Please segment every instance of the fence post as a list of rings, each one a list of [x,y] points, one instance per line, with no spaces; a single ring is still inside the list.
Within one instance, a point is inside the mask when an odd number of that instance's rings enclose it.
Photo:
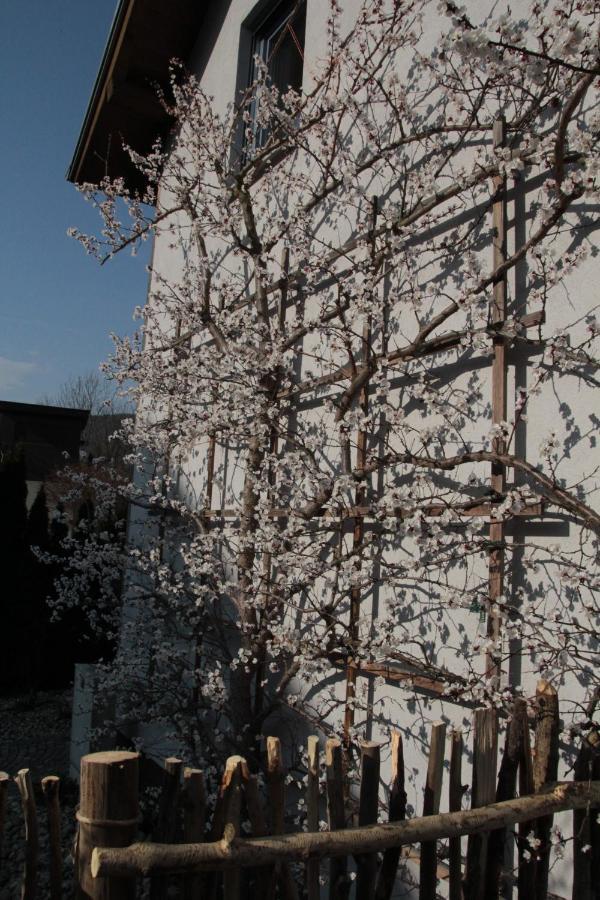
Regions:
[[[60,900],[62,893],[62,863],[61,840],[61,820],[60,815],[59,792],[60,781],[59,777],[50,775],[43,778],[41,784],[46,802],[50,850],[50,900]]]
[[[519,765],[519,796],[529,796],[534,792],[533,765],[530,742],[529,721],[526,701],[520,699],[515,702],[514,716],[521,720],[522,753]],[[529,900],[533,897],[535,869],[535,859],[527,842],[527,837],[533,827],[529,821],[518,825],[518,900]]]
[[[7,772],[0,772],[0,855],[2,851],[2,846],[4,826],[6,813],[6,795],[10,777]]]
[[[327,802],[329,826],[330,830],[341,829],[345,827],[344,791],[342,749],[340,741],[333,738],[326,741],[326,749]],[[331,858],[329,868],[329,900],[337,900],[347,897],[350,887],[350,882],[347,875],[347,860],[345,856]]]
[[[597,893],[596,897],[600,897],[600,804],[590,804],[590,833],[591,855],[590,866],[591,864],[591,879],[592,883],[595,887]],[[592,762],[592,771],[591,776],[593,781],[600,781],[600,736],[597,729],[595,732],[595,750]]]
[[[135,900],[136,878],[93,878],[90,867],[93,847],[124,847],[132,843],[136,833],[139,813],[138,794],[138,766],[139,754],[126,751],[103,751],[83,756],[81,760],[80,807],[77,816],[79,827],[77,855],[77,883],[76,898],[88,900]]]
[[[519,763],[522,757],[523,738],[521,733],[523,727],[528,727],[522,716],[517,714],[517,704],[524,701],[516,700],[506,728],[505,744],[499,771],[496,795],[496,803],[515,798]],[[491,832],[489,837],[486,885],[486,898],[493,900],[497,897],[501,889],[508,894],[512,893],[512,886],[507,883],[508,878],[512,879],[512,863],[507,871],[504,863],[507,850],[508,829],[504,828]]]
[[[558,745],[560,725],[558,696],[554,687],[544,680],[539,680],[536,691],[537,710],[535,736],[535,754],[533,770],[535,792],[539,792],[545,783],[556,781],[558,774],[558,763],[559,749]],[[535,869],[535,884],[534,897],[538,900],[546,900],[548,888],[548,880],[550,857],[550,838],[553,816],[544,816],[535,822],[535,834],[540,843],[536,853],[537,857]]]
[[[212,843],[223,839],[226,822],[225,816],[228,802],[227,798],[230,782],[228,771],[224,770],[218,791],[209,834],[209,841]],[[222,872],[216,869],[206,873],[204,877],[203,894],[203,900],[216,900],[222,881]]]
[[[235,755],[227,758],[224,776],[224,781],[226,788],[226,798],[224,840],[230,842],[240,836],[242,768],[246,765],[245,761],[241,756]],[[223,871],[223,900],[240,900],[240,887],[241,873],[239,868],[234,868]]]
[[[446,731],[446,724],[440,721],[434,723],[432,727],[430,748],[424,795],[423,816],[438,815],[441,797]],[[435,900],[437,881],[437,841],[428,841],[421,844],[419,900]]]
[[[600,882],[592,879],[592,856],[597,849],[594,845],[594,819],[598,811],[591,807],[573,811],[573,834],[574,838],[573,857],[573,888],[572,897],[576,900],[592,900],[592,885]],[[592,729],[584,738],[575,764],[573,776],[576,781],[594,780],[594,768],[600,758],[600,734],[596,729]]]
[[[307,808],[307,829],[316,833],[319,829],[319,737],[311,734],[308,738]],[[308,900],[319,900],[320,894],[319,875],[320,871],[319,860],[308,860],[306,870]]]
[[[247,766],[242,768],[243,790],[248,818],[250,822],[253,837],[262,837],[268,835],[269,831],[260,795],[257,776],[250,773]],[[269,898],[269,891],[271,868],[267,867],[258,867],[249,871],[250,876],[254,872],[254,889],[257,897]]]
[[[167,757],[164,762],[162,791],[160,799],[157,824],[153,836],[155,841],[165,843],[174,842],[177,833],[179,805],[179,801],[182,761],[176,757]],[[164,900],[167,896],[169,875],[161,875],[151,878],[150,900]]]
[[[282,758],[281,743],[279,737],[267,737],[267,790],[268,798],[271,809],[271,821],[272,833],[277,835],[284,834],[285,830],[285,774]],[[275,866],[273,873],[274,881],[270,888],[274,888],[275,882],[279,881],[283,895],[288,900],[297,900],[297,891],[289,865],[284,862]]]
[[[206,823],[206,793],[203,772],[197,769],[185,767],[183,772],[184,786],[183,794],[184,822],[183,838],[186,843],[203,842]],[[197,875],[184,876],[183,885],[184,900],[194,900],[201,895],[201,878]]]
[[[388,817],[390,822],[403,821],[406,815],[406,809],[407,797],[405,789],[405,779],[403,749],[402,737],[399,731],[394,730],[391,735],[391,779],[389,801],[389,813]],[[401,847],[396,847],[385,850],[378,877],[375,896],[377,900],[388,900],[391,896],[395,882],[397,870],[401,852]]]
[[[29,768],[20,769],[15,779],[20,793],[25,825],[25,842],[26,842],[24,871],[21,892],[21,900],[34,900],[36,893],[38,845],[38,833],[37,814],[32,783]]]
[[[378,803],[380,760],[380,745],[374,742],[364,742],[361,746],[361,776],[358,825],[362,826],[376,823],[378,814]],[[356,858],[357,868],[356,900],[370,900],[374,897],[377,869],[377,854],[358,854]]]
[[[164,764],[162,793],[159,806],[157,836],[157,840],[168,843],[175,841],[177,836],[178,828],[179,796],[180,792],[181,774],[183,765],[182,760],[176,757],[167,757]]]
[[[275,834],[284,834],[285,798],[284,775],[281,754],[281,745],[278,737],[267,737],[266,745],[267,749],[267,790],[269,799],[271,832]]]
[[[497,744],[497,715],[495,709],[479,708],[474,711],[474,733],[471,807],[474,809],[494,803],[496,790]],[[485,880],[489,833],[471,835],[468,840],[467,857],[467,870],[465,882],[465,900],[478,900],[485,897]]]
[[[450,776],[449,781],[449,812],[455,812],[461,810],[463,793],[462,778],[462,768],[463,738],[461,729],[454,729],[451,734]],[[449,839],[449,900],[462,900],[463,893],[462,888],[462,861],[461,838],[457,837]]]

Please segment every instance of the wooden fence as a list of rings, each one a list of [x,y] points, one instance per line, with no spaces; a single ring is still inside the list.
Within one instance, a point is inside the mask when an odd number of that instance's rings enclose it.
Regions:
[[[420,900],[446,896],[453,900],[492,900],[517,894],[520,900],[547,898],[553,815],[566,809],[573,812],[573,853],[572,896],[578,900],[600,899],[600,734],[591,723],[579,749],[573,781],[557,783],[559,722],[557,693],[546,683],[538,685],[535,721],[529,722],[525,701],[517,700],[507,725],[501,763],[497,772],[498,719],[493,709],[474,710],[470,810],[463,810],[463,738],[457,730],[449,735],[449,813],[440,813],[446,750],[446,724],[433,724],[421,817],[407,820],[402,738],[393,732],[391,743],[391,782],[386,802],[388,823],[380,824],[380,745],[366,741],[360,748],[360,784],[356,797],[348,788],[343,744],[332,738],[325,743],[325,797],[320,798],[320,751],[317,737],[309,737],[305,830],[286,834],[286,777],[278,738],[267,738],[264,797],[259,788],[259,781],[239,755],[228,759],[213,812],[209,817],[203,773],[174,758],[166,759],[159,807],[150,840],[136,842],[139,817],[138,754],[119,750],[90,754],[82,759],[77,841],[75,855],[76,897],[122,900],[141,896],[143,876],[151,900],[172,897],[232,900],[255,897],[264,900],[318,900],[390,900],[396,885],[412,877],[398,864],[408,857]],[[30,775],[23,769],[15,776],[22,800],[26,833],[26,849],[21,899],[36,898],[38,825]],[[51,776],[42,782],[47,804],[50,849],[50,900],[62,897],[63,852],[60,845],[58,779]],[[0,778],[0,837],[2,832],[7,776]],[[328,830],[319,830],[320,815],[327,808]],[[534,751],[530,747],[530,727],[534,732]]]

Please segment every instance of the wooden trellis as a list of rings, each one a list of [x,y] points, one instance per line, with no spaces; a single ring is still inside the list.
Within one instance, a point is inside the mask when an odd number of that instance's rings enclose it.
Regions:
[[[493,270],[502,272],[493,285],[488,327],[480,331],[490,336],[493,349],[491,380],[492,424],[504,422],[507,416],[507,352],[510,339],[504,327],[507,315],[506,272],[501,268],[506,259],[506,175],[500,174],[494,177],[494,194],[492,206],[493,234],[492,256]],[[487,616],[487,635],[497,644],[500,640],[501,619],[495,611],[497,602],[504,592],[506,516],[495,516],[495,511],[503,499],[506,488],[506,464],[495,462],[491,463],[490,501],[474,500],[452,508],[462,516],[489,517],[488,602],[481,614]],[[415,688],[440,697],[447,686],[443,682],[427,674],[417,675],[401,671],[391,663],[366,663],[350,656],[340,663],[345,667],[346,693],[344,731],[348,742],[354,722],[354,702],[358,677],[379,675],[391,681],[411,684]],[[370,344],[370,322],[366,321],[363,334],[363,364],[365,375],[357,402],[368,413],[370,353],[375,364],[384,361],[393,368],[411,359],[432,356],[459,346],[463,334],[459,331],[451,331],[439,338],[424,341],[418,348],[407,348],[380,355],[374,354]],[[375,509],[369,504],[365,486],[361,481],[356,490],[354,505],[343,510],[316,509],[311,518],[332,522],[332,530],[347,522],[351,522],[353,550],[358,550],[363,540],[366,519],[375,518]],[[234,520],[240,516],[239,509],[213,508],[213,489],[217,435],[209,435],[205,505],[202,515],[208,528],[218,519]],[[274,402],[296,400],[320,387],[335,384],[356,376],[356,369],[343,365],[333,372],[278,391]],[[359,586],[351,589],[348,630],[351,643],[357,639],[362,597]],[[285,250],[282,258],[278,314],[280,328],[284,324],[288,290],[289,252]],[[364,428],[357,431],[354,442],[356,450],[355,471],[360,471],[366,464],[368,435]],[[544,500],[539,496],[509,517],[533,519],[544,515]],[[381,266],[384,258],[376,252],[378,199],[372,201],[373,210],[369,238],[374,266]],[[544,322],[544,313],[540,310],[515,318],[519,331],[537,328]],[[485,661],[486,676],[497,685],[501,675],[499,657],[488,650]],[[494,122],[492,131],[494,148],[498,149],[505,145],[506,127],[503,117]],[[430,503],[420,510],[428,517],[441,516],[447,508],[443,503]],[[342,444],[342,468],[351,471],[350,442],[347,438]],[[274,519],[287,520],[290,510],[273,507],[269,513]],[[266,591],[270,582],[272,562],[269,556],[263,562]],[[493,451],[500,454],[506,451],[504,438],[496,437],[493,443]],[[402,520],[408,513],[401,506],[387,514]],[[277,451],[277,433],[273,428],[270,450]]]

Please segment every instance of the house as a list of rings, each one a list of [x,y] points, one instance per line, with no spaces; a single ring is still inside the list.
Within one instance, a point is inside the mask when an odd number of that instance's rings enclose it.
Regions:
[[[121,2],[68,176],[79,184],[122,178],[121,188],[147,190],[158,211],[143,345],[132,361],[126,346],[121,365],[141,383],[139,432],[153,508],[131,516],[131,539],[160,563],[134,580],[122,627],[140,652],[138,669],[129,666],[132,732],[144,735],[142,688],[162,681],[183,686],[153,699],[155,719],[168,717],[177,701],[176,727],[222,751],[234,746],[251,756],[266,725],[287,735],[302,718],[351,742],[366,737],[388,739],[390,725],[403,730],[412,808],[421,808],[428,728],[437,719],[469,728],[473,704],[507,705],[516,694],[534,699],[538,677],[558,686],[564,720],[563,773],[569,769],[568,727],[578,730],[597,683],[597,416],[592,412],[597,332],[592,285],[597,282],[597,147],[592,112],[595,94],[591,24],[550,2],[532,5],[530,18],[492,20],[494,4],[472,0],[463,8],[426,2],[254,2],[153,4]],[[151,82],[168,83],[168,59],[180,57],[198,81],[191,87],[173,75],[175,119],[151,97]],[[138,163],[157,133],[165,138],[159,178]],[[130,245],[129,232],[113,227],[106,252]],[[133,203],[133,235],[145,233],[147,218]],[[558,867],[552,882],[560,895],[569,889]],[[183,624],[170,641],[176,608]]]
[[[86,425],[89,414],[87,410],[5,401],[0,401],[0,453],[22,448],[25,461],[27,485],[27,508],[30,508],[41,486],[47,478],[65,465],[65,456],[78,463],[82,441],[82,433]]]

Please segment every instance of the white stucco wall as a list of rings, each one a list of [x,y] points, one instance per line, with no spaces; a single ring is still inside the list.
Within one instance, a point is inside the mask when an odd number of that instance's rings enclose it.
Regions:
[[[430,723],[440,719],[463,728],[469,746],[472,711],[457,704],[417,695],[390,684],[372,683],[362,678],[359,689],[371,691],[371,703],[376,714],[372,722],[366,723],[365,734],[387,744],[390,726],[401,729],[405,742],[408,802],[415,814],[421,810]],[[235,97],[240,81],[240,44],[241,24],[256,6],[251,0],[232,0],[224,12],[213,3],[191,61],[191,68],[200,76],[203,89],[214,97],[214,109],[223,113]],[[518,448],[534,464],[539,461],[537,446],[552,428],[564,435],[578,423],[589,423],[594,428],[591,388],[573,380],[557,378],[549,380],[528,413],[528,421],[519,426]],[[550,333],[565,326],[577,316],[580,300],[600,278],[599,258],[592,255],[570,279],[568,292],[559,285],[547,305],[545,332]],[[449,610],[434,601],[425,628],[447,629],[448,637],[436,663],[452,667],[456,648],[477,626],[477,614],[466,610]],[[237,507],[244,476],[234,448],[218,443],[216,459],[217,476],[213,498],[213,507]],[[509,542],[518,541],[521,534],[534,534],[540,546],[576,546],[580,531],[561,516],[549,515],[536,524],[518,522],[509,528]],[[305,86],[311,85],[311,72],[326,49],[324,21],[328,6],[318,0],[308,0],[305,46]],[[205,492],[207,437],[199,431],[198,442],[180,466],[179,492],[201,503]],[[560,474],[572,483],[593,468],[589,455],[596,450],[592,433],[575,435],[569,457]],[[508,201],[508,250],[523,240],[524,223],[533,194],[518,184]],[[529,356],[538,352],[534,348],[510,350],[508,384],[509,416],[514,406],[517,387],[527,386]],[[169,280],[177,280],[181,272],[181,255],[159,236],[154,251],[154,271]],[[520,662],[513,661],[504,674],[505,679],[522,686],[525,694],[532,694],[537,676],[536,662],[523,653]],[[345,682],[341,671],[317,672],[313,683],[294,686],[307,697],[328,687],[342,700]],[[389,587],[367,595],[362,607],[365,627],[377,628],[377,615],[389,601]],[[523,263],[509,275],[509,298],[518,304],[521,313],[535,311],[522,294],[527,270]],[[458,391],[470,378],[468,366],[462,375],[453,370],[453,358],[440,362],[440,389]],[[478,420],[464,425],[469,437],[476,439],[490,427],[488,397],[483,398]],[[561,586],[541,580],[537,589],[546,594],[540,600],[550,613]],[[565,867],[552,870],[552,889],[562,897],[569,892]],[[560,687],[561,698],[574,698],[581,703],[586,687],[575,680]],[[508,590],[529,592],[527,577],[516,567]],[[491,7],[491,3],[470,1],[466,6],[475,20]],[[426,24],[427,43],[434,45],[440,22],[433,16]],[[344,15],[349,23],[359,4],[356,0],[344,0]],[[322,398],[313,405],[315,421],[323,421]],[[411,625],[399,626],[398,641],[404,643]],[[567,235],[555,248],[559,253],[571,240]],[[583,229],[581,240],[593,242],[593,234]],[[307,398],[303,414],[310,418],[310,402]],[[560,817],[560,825],[568,831],[568,817]],[[382,780],[388,782],[387,762],[383,765]],[[291,317],[297,312],[292,301],[287,314]],[[572,713],[568,703],[563,704],[564,714]],[[467,762],[463,780],[470,781]],[[407,620],[410,612],[410,590],[407,599]],[[566,775],[567,757],[560,775]],[[410,60],[404,59],[402,64],[410,69]],[[471,468],[483,472],[488,465]],[[337,724],[341,713],[332,716]],[[311,314],[309,301],[305,314]],[[423,262],[424,276],[428,264]]]

